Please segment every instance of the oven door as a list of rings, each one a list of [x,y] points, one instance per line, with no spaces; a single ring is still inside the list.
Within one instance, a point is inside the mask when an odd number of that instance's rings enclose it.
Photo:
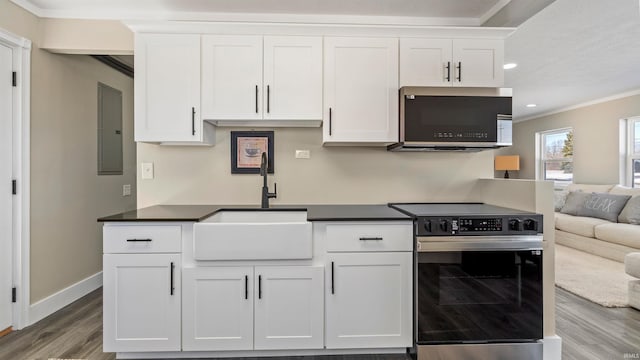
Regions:
[[[424,250],[426,246],[422,246],[423,250],[418,251],[416,297],[417,345],[469,343],[506,342],[528,342],[543,338],[542,247],[523,249],[502,249],[435,251]]]

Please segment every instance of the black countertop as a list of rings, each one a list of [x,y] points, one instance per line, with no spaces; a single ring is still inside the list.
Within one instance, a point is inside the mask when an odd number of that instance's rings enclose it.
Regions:
[[[98,222],[124,222],[147,221],[173,221],[196,222],[201,221],[221,210],[244,210],[269,211],[306,210],[308,221],[354,221],[377,220],[412,220],[409,216],[389,207],[385,205],[275,205],[267,209],[262,209],[255,205],[157,205],[99,218]]]

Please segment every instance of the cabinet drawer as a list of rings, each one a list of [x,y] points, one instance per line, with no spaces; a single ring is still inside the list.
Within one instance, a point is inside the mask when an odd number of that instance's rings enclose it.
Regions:
[[[390,223],[386,224],[374,223],[364,223],[360,224],[326,224],[327,246],[328,252],[365,252],[388,251],[413,251],[413,232],[412,223]]]
[[[116,226],[104,226],[103,231],[103,253],[176,253],[181,252],[181,225],[118,225]]]

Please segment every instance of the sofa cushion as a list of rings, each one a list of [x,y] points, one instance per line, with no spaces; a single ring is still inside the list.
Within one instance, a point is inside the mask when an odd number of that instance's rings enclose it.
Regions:
[[[640,278],[640,252],[633,252],[635,253],[630,253],[626,255],[624,260],[625,268],[626,273],[637,278]]]
[[[566,188],[569,192],[574,191],[581,191],[589,193],[594,192],[609,192],[613,187],[613,185],[603,185],[581,184],[569,184]]]
[[[595,236],[597,239],[630,247],[640,249],[640,226],[631,224],[613,223],[609,223],[605,224],[602,224],[595,227]]]
[[[610,189],[609,193],[611,194],[622,195],[628,195],[632,197],[640,196],[640,188],[635,188],[627,187],[619,185],[615,185],[614,187]]]
[[[640,225],[640,196],[637,196],[630,199],[622,210],[618,217],[618,221],[622,223],[626,223]]]
[[[627,195],[616,195],[608,193],[592,193],[590,197],[585,202],[582,207],[578,208],[577,215],[582,216],[599,218],[614,222],[618,222],[618,216],[631,196]]]
[[[586,192],[578,191],[571,191],[567,196],[564,206],[561,208],[560,212],[570,215],[577,215],[578,211],[591,196],[591,194]]]
[[[587,217],[574,216],[563,214],[557,214],[555,223],[555,227],[560,230],[588,237],[594,238],[595,234],[594,227],[605,224],[611,224],[611,222],[602,219]]]
[[[561,191],[554,191],[554,211],[560,211],[564,205],[569,192],[567,190],[563,190]]]

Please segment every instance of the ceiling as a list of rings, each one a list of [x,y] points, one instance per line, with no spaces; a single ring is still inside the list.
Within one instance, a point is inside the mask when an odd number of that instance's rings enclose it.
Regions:
[[[604,0],[278,0],[10,0],[41,17],[86,18],[129,20],[162,19],[181,20],[210,20],[213,14],[218,19],[239,19],[246,18],[271,21],[322,21],[333,22],[348,21],[361,22],[396,23],[429,25],[494,26],[518,26],[517,30],[506,40],[505,61],[518,63],[517,68],[506,71],[506,86],[514,88],[514,120],[521,121],[581,104],[640,90],[640,12],[638,0],[615,0],[615,6]],[[538,104],[534,109],[525,106],[531,103]]]
[[[518,28],[506,41],[505,61],[518,63],[517,68],[506,71],[506,86],[514,88],[514,120],[520,121],[602,99],[640,90],[640,12],[638,0],[616,0],[614,7],[611,1],[599,0],[557,0],[523,23]],[[534,109],[525,107],[529,103],[538,104]]]

